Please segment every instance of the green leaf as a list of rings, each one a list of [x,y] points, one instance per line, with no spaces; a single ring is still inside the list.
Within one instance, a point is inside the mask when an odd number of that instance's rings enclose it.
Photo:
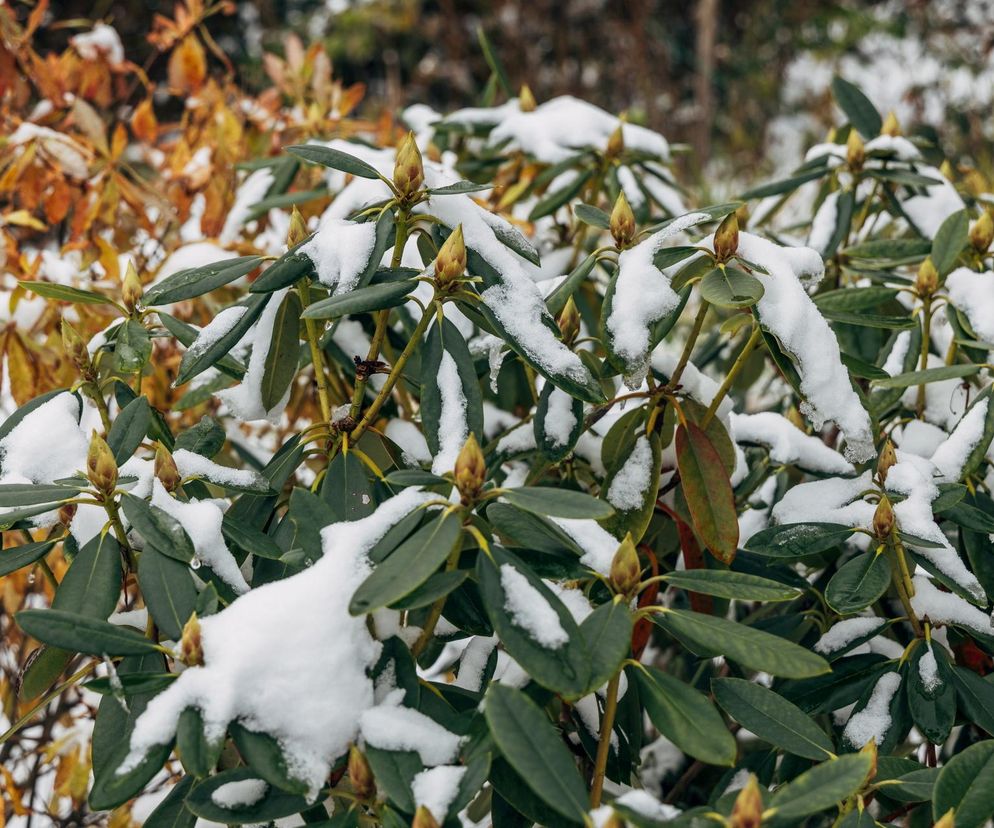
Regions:
[[[661,270],[668,268],[688,258],[692,255],[699,252],[698,248],[691,246],[675,246],[673,247],[665,247],[658,251],[653,257],[653,263],[655,267]],[[705,257],[703,260],[708,262],[711,260]]]
[[[316,144],[305,144],[286,147],[288,152],[310,163],[317,164],[367,179],[379,179],[380,175],[371,165],[352,155],[345,152]]]
[[[551,315],[558,316],[566,305],[569,299],[579,288],[592,272],[597,262],[596,254],[591,253],[574,268],[571,272],[552,292],[546,300],[546,307]]]
[[[572,397],[566,392],[559,389],[551,383],[545,383],[539,397],[533,422],[537,447],[553,462],[558,462],[567,456],[572,450],[583,431],[584,422],[582,401]],[[569,406],[569,413],[572,417],[572,425],[567,436],[561,435],[564,403]],[[555,396],[555,404],[552,415],[555,420],[552,434],[547,424],[550,413],[550,406]]]
[[[817,554],[841,546],[855,531],[852,527],[837,524],[812,522],[814,523],[803,523],[782,524],[770,527],[755,534],[747,541],[744,548],[748,551],[767,557],[778,558],[794,558]]]
[[[959,707],[970,721],[990,735],[994,735],[994,684],[987,681],[972,670],[954,665],[951,669],[950,676],[956,688]]]
[[[457,545],[461,543],[462,532],[461,519],[458,513],[449,513],[423,527],[402,543],[384,560],[378,564],[370,575],[358,588],[353,595],[348,609],[352,615],[361,615],[391,604],[409,594],[424,583],[457,549]]]
[[[629,675],[634,676],[639,687],[639,698],[654,726],[680,749],[703,762],[714,765],[731,766],[735,764],[737,753],[736,742],[718,711],[705,695],[663,671],[648,667],[630,669]]]
[[[847,248],[843,251],[846,256],[852,259],[873,260],[921,260],[930,252],[931,244],[927,239],[912,239],[900,238],[898,239],[875,239]]]
[[[798,707],[775,692],[759,684],[736,678],[717,678],[712,680],[712,690],[718,704],[734,719],[761,739],[789,753],[821,762],[834,752],[834,747],[830,738],[813,720]]]
[[[415,280],[408,279],[399,281],[374,284],[316,302],[308,306],[302,314],[302,318],[311,319],[332,319],[348,315],[363,313],[395,307],[402,304],[418,284]]]
[[[478,184],[471,181],[461,180],[439,188],[433,188],[428,191],[434,196],[441,196],[467,194],[487,190],[492,188],[492,184]]]
[[[604,520],[602,526],[618,539],[630,533],[635,543],[641,542],[655,513],[662,461],[662,451],[660,437],[656,432],[647,436],[631,443],[630,450],[608,467],[608,474],[601,489],[601,498],[608,500],[614,482],[617,476],[623,474],[633,454],[643,439],[647,440],[650,454],[647,470],[648,479],[640,497],[640,502],[633,508],[628,509],[616,508],[614,515]],[[636,459],[634,463],[641,463],[641,459]]]
[[[989,740],[972,745],[951,758],[941,770],[935,785],[932,806],[933,818],[938,821],[949,809],[955,809],[955,823],[958,828],[980,828],[994,813],[994,786],[990,783],[994,775],[994,741]]]
[[[118,370],[124,373],[135,373],[141,370],[147,363],[151,355],[152,346],[148,331],[139,321],[127,319],[118,327],[115,341],[115,360]]]
[[[605,230],[609,229],[610,225],[610,217],[608,213],[594,206],[585,203],[581,203],[573,206],[574,215],[585,224]]]
[[[583,620],[580,626],[580,632],[585,644],[585,656],[590,662],[590,677],[588,683],[588,688],[592,693],[607,683],[621,667],[624,660],[630,656],[631,648],[631,638],[634,619],[631,611],[622,600],[616,599],[602,604]]]
[[[953,268],[959,255],[968,243],[969,223],[967,211],[963,209],[955,212],[948,216],[939,227],[932,242],[931,255],[932,262],[941,278],[946,276]]]
[[[227,438],[224,429],[218,421],[207,415],[203,415],[196,424],[180,433],[175,440],[174,450],[185,449],[208,458],[214,457],[222,448]]]
[[[137,397],[122,409],[113,422],[106,441],[114,454],[115,462],[120,466],[130,458],[146,436],[152,420],[151,409],[147,400],[143,397]]]
[[[885,555],[868,551],[849,560],[833,575],[826,588],[825,595],[826,601],[837,613],[844,615],[857,612],[873,603],[883,595],[891,581],[891,563]]]
[[[37,280],[19,280],[18,285],[44,298],[68,302],[75,304],[113,304],[111,299],[95,292],[80,289],[60,284]]]
[[[484,704],[484,713],[491,735],[502,754],[534,793],[556,812],[571,820],[583,821],[587,810],[587,789],[577,770],[572,757],[546,715],[533,701],[520,691],[504,685],[492,684],[487,692]]]
[[[232,348],[238,343],[260,316],[270,298],[268,294],[249,295],[244,305],[247,309],[232,329],[205,348],[191,347],[184,353],[177,376],[173,384],[178,387],[224,359]]]
[[[715,268],[705,275],[699,286],[701,297],[708,302],[719,307],[736,308],[751,306],[760,300],[765,292],[763,285],[757,278],[739,268],[727,265],[722,267]]]
[[[166,305],[200,296],[219,288],[249,273],[263,262],[263,258],[259,256],[242,256],[198,267],[181,270],[152,285],[145,290],[142,299],[143,304],[150,307]]]
[[[185,805],[185,799],[192,788],[195,781],[193,776],[184,776],[166,795],[145,820],[143,828],[196,828],[197,818]]]
[[[185,800],[186,807],[197,816],[218,823],[233,825],[252,823],[264,823],[299,813],[307,807],[307,801],[303,796],[291,794],[266,784],[265,793],[261,798],[249,805],[228,808],[218,805],[212,797],[219,788],[230,783],[255,779],[262,781],[252,768],[236,768],[224,771],[203,781],[194,788]]]
[[[0,549],[0,577],[5,576],[25,566],[33,564],[52,550],[61,538],[51,540],[35,542],[5,549]]]
[[[296,374],[300,353],[299,337],[301,306],[298,294],[294,291],[289,291],[283,298],[274,318],[270,345],[266,356],[260,392],[264,409],[268,411],[278,406],[288,392]]]
[[[682,490],[687,502],[695,530],[705,545],[716,557],[727,563],[734,559],[739,540],[738,523],[733,491],[719,454],[705,432],[694,422],[678,425],[675,438],[676,455]]]
[[[505,95],[511,98],[515,96],[515,91],[511,85],[505,70],[496,51],[482,26],[477,26],[476,30],[477,38],[482,53],[492,74],[503,91]]]
[[[154,621],[167,638],[179,641],[184,626],[196,608],[197,592],[190,569],[187,565],[163,554],[154,545],[149,545],[140,554],[138,569],[138,578],[144,599]]]
[[[125,493],[122,497],[121,505],[125,515],[133,529],[137,531],[148,545],[153,546],[158,552],[187,565],[195,556],[195,549],[192,542],[181,523],[163,510],[133,495]]]
[[[828,320],[840,323],[864,327],[894,330],[907,330],[915,327],[917,323],[914,318],[903,316],[897,316],[829,310],[823,310],[822,315]]]
[[[76,556],[58,587],[52,605],[53,609],[104,620],[110,616],[116,608],[121,588],[121,547],[110,533],[98,535],[85,544]]]
[[[367,471],[361,460],[353,453],[340,452],[330,463],[321,488],[321,498],[330,507],[336,521],[350,521],[360,519],[372,513],[376,506]]]
[[[534,206],[528,216],[528,221],[534,221],[554,213],[561,207],[578,195],[584,188],[593,175],[592,171],[587,170],[578,173],[565,185],[557,190],[545,193]]]
[[[694,653],[703,656],[723,655],[748,668],[787,678],[804,678],[829,672],[829,665],[823,658],[807,649],[783,638],[727,619],[686,610],[670,609],[656,617],[656,622]]]
[[[846,115],[851,123],[867,140],[879,135],[882,127],[882,118],[874,106],[862,91],[855,85],[839,76],[834,76],[831,85],[833,95],[837,103]]]
[[[290,249],[263,271],[260,277],[255,280],[249,287],[250,293],[271,293],[294,284],[304,278],[311,277],[315,272],[315,266],[313,260],[305,253],[299,252],[301,247],[314,237],[310,236]]]
[[[944,744],[949,736],[956,719],[957,703],[957,694],[951,675],[951,669],[945,648],[936,643],[921,642],[913,651],[908,661],[903,682],[912,722],[931,743]],[[935,660],[938,685],[933,687],[926,686],[921,674],[920,666],[922,661],[930,652]]]
[[[770,807],[776,809],[776,820],[792,820],[795,825],[804,817],[827,809],[839,804],[861,788],[871,769],[871,757],[860,754],[849,754],[817,765],[777,790],[770,801]]]
[[[212,743],[206,738],[202,714],[197,707],[188,707],[179,715],[176,737],[176,751],[186,772],[200,778],[208,777],[214,770],[225,743],[223,736]]]
[[[307,793],[309,785],[291,775],[283,750],[276,738],[266,733],[250,730],[235,721],[228,728],[240,755],[256,774],[277,788],[290,793],[301,795]]]
[[[16,614],[15,619],[24,632],[42,642],[76,652],[99,656],[106,655],[116,656],[137,655],[157,652],[157,644],[130,629],[114,625],[104,621],[54,609],[28,609]]]
[[[610,517],[614,512],[613,508],[607,503],[583,492],[568,489],[536,486],[507,489],[502,496],[507,502],[525,511],[542,516],[579,519],[587,518],[597,520]]]
[[[939,367],[903,373],[889,378],[876,381],[876,386],[884,388],[903,388],[936,382],[949,379],[956,379],[971,376],[981,369],[983,365],[973,364],[959,364]]]
[[[672,572],[663,576],[666,583],[684,590],[724,598],[751,601],[767,601],[774,602],[791,600],[801,596],[801,591],[795,587],[787,586],[777,581],[754,575],[726,570],[710,569],[692,569]]]
[[[59,502],[73,498],[80,493],[81,489],[65,485],[51,484],[17,483],[0,484],[0,507],[7,508],[51,504],[55,507]]]
[[[829,169],[820,167],[815,169],[796,174],[786,179],[753,188],[742,194],[741,199],[746,200],[762,199],[794,191],[803,184],[818,178],[828,175]]]
[[[818,308],[823,314],[836,311],[847,312],[866,310],[889,302],[897,297],[900,293],[895,289],[873,285],[864,287],[850,287],[833,290],[818,294],[813,299]]]

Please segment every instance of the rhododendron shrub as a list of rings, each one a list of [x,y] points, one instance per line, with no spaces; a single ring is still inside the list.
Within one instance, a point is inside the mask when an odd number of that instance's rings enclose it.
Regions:
[[[48,586],[14,616],[19,631],[39,643],[21,675],[19,705],[2,739],[25,734],[52,704],[94,716],[85,809],[141,824],[418,825],[810,825],[933,824],[981,827],[994,813],[988,773],[994,752],[994,687],[985,677],[994,654],[991,477],[992,221],[983,200],[966,199],[928,149],[880,114],[858,88],[839,78],[833,88],[845,121],[784,180],[761,185],[724,204],[704,204],[676,184],[665,138],[569,96],[537,102],[530,91],[446,115],[413,106],[397,142],[360,127],[350,140],[315,122],[245,166],[225,221],[175,268],[123,248],[119,278],[83,286],[27,274],[19,286],[59,315],[64,383],[20,404],[0,426],[1,572],[34,572]],[[84,325],[91,305],[106,317],[98,333]],[[23,764],[30,753],[21,741],[7,757]]]

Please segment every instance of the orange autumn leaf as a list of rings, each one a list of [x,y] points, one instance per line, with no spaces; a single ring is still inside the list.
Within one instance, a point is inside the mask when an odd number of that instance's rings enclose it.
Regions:
[[[137,138],[146,143],[154,143],[158,134],[158,124],[151,97],[142,101],[136,108],[131,120],[131,128]]]
[[[172,52],[168,65],[168,79],[170,92],[175,95],[194,94],[203,86],[207,71],[206,56],[203,47],[195,36],[187,35]]]

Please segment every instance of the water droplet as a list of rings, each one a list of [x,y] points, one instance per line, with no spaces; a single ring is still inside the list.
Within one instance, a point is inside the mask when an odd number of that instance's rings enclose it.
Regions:
[[[202,566],[202,562],[196,557],[190,560],[190,568],[194,570],[198,570]]]

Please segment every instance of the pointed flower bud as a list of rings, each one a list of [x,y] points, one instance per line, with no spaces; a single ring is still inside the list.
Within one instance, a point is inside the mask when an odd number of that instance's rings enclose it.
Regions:
[[[537,106],[536,100],[530,88],[527,84],[523,84],[519,92],[518,100],[520,112],[530,112],[535,110]]]
[[[759,828],[762,822],[763,806],[762,794],[755,774],[751,774],[745,786],[740,790],[733,807],[729,822],[730,828]]]
[[[376,795],[375,779],[368,761],[362,752],[354,744],[350,749],[348,757],[348,773],[354,793],[361,800],[370,800]]]
[[[630,534],[626,534],[622,542],[618,547],[612,560],[610,571],[610,578],[612,586],[618,594],[628,597],[635,596],[641,577],[641,565],[635,545]]]
[[[64,317],[61,327],[63,346],[70,359],[79,371],[84,374],[89,372],[91,365],[86,344],[80,335]]]
[[[715,232],[713,245],[716,258],[720,262],[726,262],[737,252],[739,237],[739,228],[737,216],[734,212],[725,217]]]
[[[94,430],[91,438],[87,458],[87,476],[92,485],[98,490],[106,494],[112,493],[116,485],[118,474],[117,464],[107,442]]]
[[[623,191],[618,196],[610,216],[610,231],[617,247],[621,249],[630,246],[636,232],[636,222],[634,214]]]
[[[989,213],[985,210],[977,221],[971,226],[969,236],[971,244],[978,252],[982,253],[987,252],[994,238],[994,221]]]
[[[581,320],[578,309],[572,296],[567,301],[557,320],[557,323],[560,330],[563,342],[568,346],[572,346],[576,339],[579,333]]]
[[[625,146],[623,131],[623,124],[620,122],[616,128],[609,137],[605,153],[608,158],[617,158],[623,153]]]
[[[920,298],[924,298],[932,296],[938,288],[938,284],[939,280],[938,273],[930,257],[924,260],[919,268],[915,283],[915,290]]]
[[[482,489],[486,481],[487,473],[485,459],[474,434],[470,433],[457,458],[454,469],[454,477],[456,486],[465,503],[473,501]]]
[[[143,288],[141,280],[132,262],[129,262],[124,279],[122,289],[122,296],[124,304],[129,312],[133,312],[141,300],[143,293]]]
[[[466,272],[467,256],[461,223],[452,232],[441,247],[435,262],[435,282],[440,287],[447,287],[452,285]]]
[[[419,805],[416,811],[410,828],[439,828],[439,824],[428,808],[423,805]]]
[[[856,171],[861,170],[865,161],[865,148],[864,143],[858,133],[855,129],[850,129],[847,144],[847,162],[850,168]]]
[[[896,453],[892,443],[888,438],[885,442],[880,452],[876,469],[879,478],[881,482],[885,482],[887,477],[888,470],[897,463]]]
[[[409,131],[397,149],[393,179],[395,185],[402,196],[408,196],[421,190],[424,182],[424,174],[422,157],[413,133]]]
[[[308,235],[308,229],[305,221],[298,208],[295,205],[292,212],[286,240],[288,247],[293,247],[303,241]]]
[[[168,492],[172,492],[179,487],[182,477],[170,452],[161,444],[161,443],[156,446],[154,462],[154,475]]]
[[[878,538],[882,540],[888,538],[891,534],[895,525],[895,516],[890,500],[885,496],[881,496],[876,508],[873,518],[873,529]]]
[[[876,740],[871,738],[860,751],[860,753],[870,758],[871,764],[866,779],[864,783],[871,782],[875,777],[877,773],[878,761],[878,749]]]
[[[935,821],[933,828],[955,828],[954,809],[950,808],[936,823]]]
[[[183,663],[190,667],[202,665],[205,661],[202,647],[201,628],[197,614],[193,612],[183,628],[180,643],[180,657]]]
[[[939,169],[941,175],[949,181],[953,181],[955,177],[955,171],[949,159],[944,159]]]
[[[893,110],[891,110],[886,117],[882,125],[881,130],[881,135],[896,136],[902,135],[899,122]]]

